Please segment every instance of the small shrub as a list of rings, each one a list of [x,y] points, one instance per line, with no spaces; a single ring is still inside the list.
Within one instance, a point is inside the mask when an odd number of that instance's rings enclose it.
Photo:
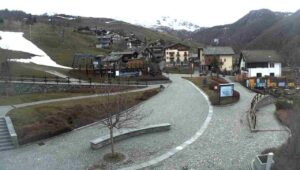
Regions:
[[[291,110],[293,108],[293,104],[287,101],[288,100],[281,99],[279,100],[277,100],[277,101],[275,105],[276,105],[276,109],[279,110],[283,109],[284,110]]]
[[[146,100],[155,95],[158,93],[158,90],[152,90],[148,91],[145,91],[141,96],[136,99],[142,101]]]
[[[220,77],[212,77],[211,79],[219,83],[224,84],[229,82],[224,79]]]
[[[219,105],[219,98],[217,94],[209,96],[209,98],[211,102],[212,105]]]
[[[216,90],[214,88],[215,86],[219,86],[219,83],[215,82],[216,81],[211,81],[209,84],[209,89],[212,90]]]

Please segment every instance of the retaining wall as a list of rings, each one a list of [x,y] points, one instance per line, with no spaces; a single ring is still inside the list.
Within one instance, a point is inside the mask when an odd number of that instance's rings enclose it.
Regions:
[[[163,124],[161,124],[148,126],[143,128],[136,129],[124,130],[120,132],[115,132],[114,135],[114,140],[115,142],[129,138],[137,136],[144,134],[154,133],[157,132],[161,132],[170,130],[171,125],[167,123]],[[106,136],[101,137],[90,141],[91,147],[93,149],[98,149],[110,144],[110,135],[106,135]]]

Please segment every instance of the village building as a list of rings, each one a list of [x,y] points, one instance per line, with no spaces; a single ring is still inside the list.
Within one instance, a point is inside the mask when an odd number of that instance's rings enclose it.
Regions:
[[[198,48],[198,54],[200,62],[200,70],[203,71],[211,70],[213,69],[213,65],[212,67],[214,61],[218,61],[219,63],[219,67],[221,71],[232,71],[233,69],[233,62],[235,53],[232,47],[231,47],[211,46],[210,47],[202,48]]]
[[[103,35],[101,36],[97,36],[98,41],[98,45],[97,43],[96,48],[109,48],[113,43],[112,35]]]
[[[256,78],[268,76],[273,77],[281,77],[282,67],[280,56],[276,51],[272,50],[243,50],[245,51],[241,51],[240,56],[239,63],[240,67],[240,71],[242,75],[245,75],[245,77],[258,77]]]
[[[94,73],[98,72],[99,73],[101,69],[101,58],[104,56],[89,54],[78,54],[80,53],[73,55],[72,67],[73,69],[84,70],[85,70],[87,74],[91,71],[95,72]]]
[[[126,43],[128,49],[135,49],[139,48],[143,46],[143,42],[140,40],[136,38],[127,38],[129,39],[125,39]]]
[[[184,65],[188,64],[189,58],[189,53],[190,47],[182,44],[181,43],[178,43],[165,47],[165,60],[167,65],[171,64]]]
[[[125,52],[113,52],[108,56],[104,58],[103,58],[102,62],[103,68],[102,70],[103,74],[110,74],[114,76],[121,76],[126,74],[129,75],[131,73],[135,75],[139,75],[139,72],[145,67],[144,63],[144,59],[142,58],[141,57],[138,52],[134,51],[127,51]],[[118,73],[118,74],[115,73],[119,72]]]

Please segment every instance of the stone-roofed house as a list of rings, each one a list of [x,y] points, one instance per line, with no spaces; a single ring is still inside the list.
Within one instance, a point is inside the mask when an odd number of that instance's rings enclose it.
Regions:
[[[189,60],[189,53],[190,47],[182,44],[181,43],[178,43],[165,47],[165,59],[167,64],[170,63],[174,63],[184,65],[182,64],[187,64]]]
[[[233,70],[233,57],[235,54],[234,49],[233,51],[232,47],[213,46],[210,46],[203,49],[204,48],[198,48],[198,55],[200,59],[200,69],[203,70],[211,70],[212,68],[212,66],[211,65],[213,60],[216,59],[223,63],[222,64],[220,68],[223,72],[224,70],[231,71]]]
[[[275,77],[280,77],[281,75],[282,70],[281,65],[281,58],[279,54],[276,51],[272,50],[243,50],[242,52],[241,50],[239,62],[241,74],[243,74],[247,76],[248,77],[262,77],[266,76]]]

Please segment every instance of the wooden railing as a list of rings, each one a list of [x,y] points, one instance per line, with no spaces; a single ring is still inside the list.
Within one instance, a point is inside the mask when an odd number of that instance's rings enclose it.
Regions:
[[[257,112],[257,107],[256,107],[259,102],[265,95],[264,95],[260,93],[256,93],[256,94],[253,98],[251,102],[251,104],[250,108],[248,112],[248,118],[251,130],[255,130],[256,129],[257,121],[256,110]]]

